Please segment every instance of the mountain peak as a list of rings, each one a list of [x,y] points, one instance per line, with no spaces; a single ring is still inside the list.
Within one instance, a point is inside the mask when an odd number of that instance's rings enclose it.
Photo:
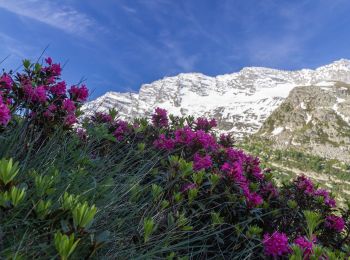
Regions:
[[[192,115],[196,117],[206,116],[217,119],[219,131],[230,132],[240,136],[256,132],[267,118],[283,101],[295,87],[300,86],[316,85],[320,82],[341,82],[350,83],[350,61],[346,59],[341,59],[314,70],[308,69],[290,71],[259,67],[247,67],[238,72],[212,77],[199,73],[182,73],[175,76],[164,78],[141,86],[139,93],[123,93],[111,92],[85,105],[85,109],[90,111],[94,109],[105,111],[115,107],[119,112],[120,118],[132,119],[136,117],[142,117],[149,116],[157,106],[167,109],[170,114],[181,116]]]

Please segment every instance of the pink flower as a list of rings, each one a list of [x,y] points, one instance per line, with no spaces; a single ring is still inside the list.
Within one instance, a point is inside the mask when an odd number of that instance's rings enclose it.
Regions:
[[[242,150],[235,149],[231,147],[229,148],[227,148],[226,151],[227,160],[231,162],[235,162],[238,161],[243,162],[247,156]]]
[[[48,65],[47,67],[43,67],[42,70],[44,72],[49,74],[49,76],[53,77],[57,77],[61,75],[62,68],[61,68],[60,64],[55,64],[50,57],[49,57],[45,59],[45,61]]]
[[[74,86],[72,86],[69,91],[68,91],[71,96],[73,100],[75,100],[79,102],[85,102],[87,99],[89,94],[88,91],[87,87],[84,85],[80,86],[82,87]]]
[[[174,149],[175,143],[176,142],[172,139],[168,139],[164,134],[160,134],[157,140],[155,140],[153,144],[156,148],[161,149],[167,150],[169,151],[173,149]]]
[[[66,92],[66,85],[65,81],[61,81],[63,82],[59,82],[54,85],[50,88],[51,93],[55,95],[64,95]]]
[[[264,234],[263,242],[265,253],[265,255],[275,257],[282,256],[290,252],[290,248],[288,242],[288,238],[286,234],[275,231],[272,235],[267,234]]]
[[[212,128],[217,126],[217,123],[215,119],[207,120],[209,119],[205,118],[200,117],[199,119],[198,117],[195,123],[196,127],[195,129],[198,130],[202,130],[206,132],[207,132],[212,129]]]
[[[300,236],[295,239],[294,244],[295,244],[300,247],[303,251],[303,255],[304,259],[308,260],[310,256],[313,252],[313,246],[315,242],[316,244],[316,237],[314,237],[312,241],[310,241],[305,237]]]
[[[278,192],[277,188],[270,182],[268,182],[263,185],[262,186],[260,190],[260,193],[266,197],[270,197],[273,198],[277,197],[279,193]]]
[[[311,180],[303,175],[302,176],[298,176],[297,181],[296,179],[297,184],[297,188],[303,191],[304,191],[305,194],[312,195],[314,191],[314,186]]]
[[[255,207],[262,204],[263,202],[263,198],[258,194],[254,192],[250,192],[249,187],[249,183],[248,179],[244,176],[243,171],[243,169],[240,161],[238,161],[231,164],[227,162],[226,162],[222,165],[221,170],[226,173],[228,177],[236,183],[241,189],[246,199],[246,200],[250,207]]]
[[[233,146],[234,142],[233,138],[232,138],[231,134],[221,134],[219,139],[219,143],[223,146],[225,147],[229,147]]]
[[[152,122],[155,127],[166,127],[168,126],[168,122],[167,111],[164,109],[162,109],[158,107],[155,109],[155,113],[152,116]]]
[[[106,113],[100,112],[96,112],[91,118],[94,122],[105,123],[111,122],[113,120],[112,116]]]
[[[11,114],[10,110],[3,102],[1,96],[0,97],[0,125],[5,126],[8,124],[11,118]]]
[[[52,63],[52,58],[51,57],[47,57],[45,60],[45,62],[49,65],[53,64]]]
[[[52,76],[60,76],[61,74],[62,69],[61,68],[60,64],[52,64],[50,69],[52,74],[54,75]]]
[[[249,156],[249,155],[244,157],[244,166],[245,172],[249,175],[247,176],[252,175],[255,179],[260,180],[260,181],[264,179],[264,176],[259,165],[260,163],[259,159],[257,157]]]
[[[345,223],[342,217],[337,216],[333,215],[331,215],[326,217],[325,225],[329,228],[334,230],[338,232],[341,232],[345,227]]]
[[[24,93],[26,98],[31,102],[39,102],[43,103],[46,102],[46,90],[44,86],[39,86],[35,88],[33,88],[30,84],[26,84],[24,87]]]
[[[195,171],[199,171],[203,169],[207,169],[211,167],[212,167],[212,160],[210,156],[211,155],[200,156],[197,152],[194,156],[193,163],[193,168]]]
[[[113,134],[119,142],[123,140],[125,136],[129,131],[128,123],[127,122],[122,120],[118,120],[116,123],[116,129],[113,133]]]
[[[7,74],[3,74],[0,79],[0,89],[3,88],[8,90],[12,90],[11,89],[13,85],[13,81],[12,78],[8,75]]]
[[[315,197],[316,196],[318,196],[323,197],[325,204],[330,207],[336,207],[336,201],[332,198],[330,196],[329,192],[327,190],[323,189],[319,189],[314,192]]]
[[[33,101],[38,101],[42,103],[46,102],[47,99],[46,94],[46,90],[44,86],[40,86],[34,89],[34,95],[36,100]]]
[[[77,122],[77,120],[74,114],[69,114],[65,117],[64,121],[65,125],[70,126]]]
[[[62,109],[66,111],[67,113],[71,113],[75,111],[76,109],[75,105],[73,101],[69,99],[65,99],[63,102],[62,107]]]
[[[247,182],[247,180],[245,176],[243,174],[243,170],[242,166],[240,162],[236,162],[232,164],[225,162],[221,168],[222,171],[226,172],[228,177],[233,180],[238,184],[240,185]]]
[[[177,129],[175,132],[175,142],[179,144],[186,145],[190,145],[193,141],[196,135],[189,127],[185,127],[181,129]]]
[[[250,206],[255,207],[261,205],[263,202],[263,198],[258,194],[254,192],[255,193],[248,193],[246,197],[247,201]]]
[[[199,130],[195,132],[195,143],[201,147],[199,148],[203,148],[208,151],[212,150],[216,150],[218,147],[215,137],[212,135],[203,131],[204,130]]]

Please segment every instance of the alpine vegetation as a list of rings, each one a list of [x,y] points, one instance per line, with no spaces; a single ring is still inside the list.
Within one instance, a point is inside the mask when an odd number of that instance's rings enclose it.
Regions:
[[[24,69],[21,73],[7,72],[0,77],[0,257],[10,259],[40,258],[83,259],[87,258],[100,259],[204,259],[208,258],[237,259],[347,259],[350,255],[350,203],[345,207],[338,207],[333,195],[303,175],[277,187],[273,171],[263,167],[259,159],[238,148],[230,134],[215,135],[217,123],[214,119],[175,116],[158,107],[149,117],[122,120],[114,108],[106,112],[91,112],[82,117],[81,107],[88,97],[88,89],[83,85],[72,86],[68,89],[61,77],[61,65],[47,58],[43,64],[23,61]]]

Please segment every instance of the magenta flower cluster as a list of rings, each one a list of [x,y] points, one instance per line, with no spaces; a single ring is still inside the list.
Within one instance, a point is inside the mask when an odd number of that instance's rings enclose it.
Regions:
[[[288,254],[291,250],[291,249],[288,242],[288,238],[286,234],[279,232],[275,232],[271,235],[267,233],[265,234],[264,235],[263,242],[265,253],[265,255],[270,256],[275,258],[283,256]]]
[[[169,121],[167,115],[167,111],[158,107],[158,108],[155,109],[155,112],[152,116],[152,122],[155,127],[167,127]]]
[[[195,129],[198,130],[202,130],[206,132],[210,131],[213,128],[217,126],[217,121],[214,119],[212,119],[208,120],[207,118],[199,117],[201,118],[197,118],[197,120],[195,122]]]
[[[296,245],[302,250],[303,254],[303,258],[307,260],[313,252],[313,247],[317,240],[315,235],[311,241],[307,238],[304,236],[299,236],[294,240],[294,244]]]
[[[77,122],[76,116],[80,105],[88,99],[88,90],[85,85],[79,86],[72,86],[67,93],[65,81],[61,81],[61,67],[59,63],[54,63],[50,57],[45,59],[45,66],[38,64],[31,64],[30,61],[24,61],[24,65],[25,69],[23,73],[18,73],[14,76],[7,74],[3,74],[0,78],[0,123],[3,127],[8,124],[11,116],[9,110],[13,113],[18,113],[25,116],[36,124],[47,127],[51,125],[63,125],[70,127]]]
[[[113,133],[113,134],[118,141],[122,141],[129,132],[130,130],[128,122],[122,120],[118,120],[114,122],[113,125],[115,129]]]
[[[6,126],[9,122],[11,118],[11,114],[10,110],[7,105],[3,100],[1,96],[0,97],[0,126]]]
[[[336,231],[336,232],[340,232],[344,230],[345,226],[345,223],[343,218],[338,216],[332,215],[328,216],[327,215],[325,223],[326,227],[327,227]]]
[[[211,159],[210,155],[201,156],[199,153],[195,153],[193,160],[193,168],[195,171],[199,171],[203,169],[208,169],[212,167],[212,157]]]
[[[298,177],[296,181],[297,188],[303,192],[307,195],[311,197],[322,197],[324,201],[325,204],[330,207],[336,207],[336,201],[332,198],[327,190],[323,189],[316,189],[310,179],[303,175]]]
[[[177,148],[182,148],[192,153],[193,167],[194,171],[206,170],[221,171],[224,176],[239,187],[242,194],[244,196],[249,207],[257,207],[263,203],[263,196],[267,197],[265,198],[276,196],[277,190],[273,188],[273,184],[265,183],[263,174],[259,166],[259,161],[257,158],[247,155],[242,151],[231,147],[227,148],[219,143],[214,135],[207,131],[216,125],[216,121],[201,118],[194,121],[196,122],[193,130],[190,126],[186,126],[176,129],[172,132],[169,130],[167,134],[161,133],[153,143],[157,149],[161,149],[170,152]],[[152,122],[154,126],[162,127],[168,127],[168,120],[166,111],[158,107],[152,117]],[[217,157],[222,153],[227,160],[214,166],[213,157]],[[260,191],[250,191],[250,185],[252,181],[261,183],[260,187]],[[160,124],[160,122],[166,122],[166,124]]]

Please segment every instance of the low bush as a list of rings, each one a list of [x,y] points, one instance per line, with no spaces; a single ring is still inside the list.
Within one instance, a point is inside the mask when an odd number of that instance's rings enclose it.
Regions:
[[[302,176],[281,187],[276,186],[272,172],[268,169],[261,169],[258,159],[233,146],[235,141],[228,135],[222,135],[217,139],[214,129],[216,121],[202,118],[168,116],[165,110],[157,108],[151,118],[137,119],[132,122],[122,121],[114,110],[104,114],[99,112],[90,117],[81,118],[79,125],[66,118],[79,116],[79,107],[87,98],[86,88],[73,86],[68,93],[62,91],[56,94],[59,66],[50,59],[46,59],[46,66],[24,62],[24,73],[13,76],[10,72],[2,75],[0,85],[2,100],[0,140],[0,210],[1,221],[0,242],[1,257],[14,258],[50,258],[58,256],[62,259],[99,258],[123,259],[130,258],[156,258],[179,259],[199,258],[258,259],[346,259],[350,253],[350,210],[337,208],[332,195]],[[34,94],[24,91],[29,86]],[[57,107],[54,111],[49,110],[50,105]],[[47,111],[55,112],[48,116]]]

